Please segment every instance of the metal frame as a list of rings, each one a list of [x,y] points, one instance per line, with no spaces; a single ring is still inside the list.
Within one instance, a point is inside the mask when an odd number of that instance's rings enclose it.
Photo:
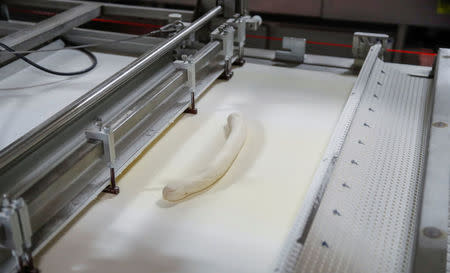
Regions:
[[[432,98],[433,112],[431,119],[428,122],[430,126],[429,144],[427,148],[426,167],[426,172],[424,180],[424,188],[419,229],[417,240],[416,252],[414,268],[414,273],[435,272],[450,272],[450,254],[449,217],[449,208],[450,170],[449,161],[450,163],[450,130],[449,126],[450,122],[450,83],[449,79],[450,71],[450,49],[440,49],[437,59],[435,73],[435,79],[433,89],[434,98]]]
[[[225,7],[216,6],[180,32],[167,39],[147,37],[121,43],[114,46],[102,45],[94,49],[140,56],[135,61],[105,81],[43,124],[0,152],[0,192],[9,194],[14,200],[24,200],[29,210],[32,236],[32,245],[29,250],[35,254],[86,206],[119,174],[164,130],[185,110],[195,108],[195,101],[220,75],[231,76],[231,63],[242,58],[245,35],[242,26],[249,20],[244,3],[225,1]],[[0,40],[19,50],[25,50],[35,48],[60,36],[75,44],[102,42],[134,37],[131,35],[78,28],[74,28],[98,16],[124,16],[168,20],[171,13],[180,13],[184,21],[193,17],[192,11],[135,7],[131,6],[77,1],[58,1],[6,0],[5,4],[24,5],[32,7],[57,9],[66,11],[38,23],[0,21],[0,33],[9,35]],[[306,198],[306,204],[300,213],[283,253],[276,271],[290,271],[300,254],[328,181],[346,136],[361,95],[380,50],[377,44],[370,53],[345,108]],[[436,191],[443,193],[448,187],[448,173],[433,172],[433,167],[448,158],[448,148],[428,153],[428,165],[421,228],[448,215],[447,206],[444,212],[435,213],[449,197],[433,199]],[[442,75],[448,72],[447,62],[449,51],[442,50],[436,71],[435,89],[436,93],[434,123],[439,121],[448,124],[448,94],[443,92],[447,83]],[[350,71],[352,60],[334,59],[334,64],[325,63],[320,56],[305,55],[305,63],[298,68],[312,67],[346,73]],[[444,236],[421,241],[427,234],[425,230],[418,235],[416,268],[421,259],[434,261],[438,258],[427,251],[427,246],[437,247],[443,254],[445,240]],[[205,44],[198,43],[195,39],[195,33],[214,19],[216,25],[225,24],[211,32],[213,41]],[[431,128],[430,144],[435,145],[445,143],[447,129]],[[11,258],[0,264],[0,271],[9,272],[15,270],[15,261]],[[410,67],[396,66],[420,77],[429,76]],[[15,58],[8,55],[0,55],[0,62],[6,63]],[[173,62],[173,49],[177,49],[177,61]],[[269,63],[273,63],[275,52],[270,52]],[[229,18],[216,18],[225,11]],[[46,47],[60,46],[62,42],[58,41]],[[427,182],[438,178],[441,183]],[[421,248],[425,249],[425,255],[420,255]],[[185,52],[196,52],[188,57]],[[239,11],[240,15],[234,16],[234,11]]]

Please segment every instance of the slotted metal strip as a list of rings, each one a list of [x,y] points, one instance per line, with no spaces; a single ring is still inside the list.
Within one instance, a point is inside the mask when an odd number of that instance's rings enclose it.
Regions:
[[[378,59],[373,69],[340,154],[330,178],[329,183],[311,227],[301,254],[295,265],[295,272],[409,272],[412,264],[415,237],[422,184],[424,149],[424,132],[429,127],[424,126],[424,118],[427,114],[427,105],[431,80],[426,78],[413,77],[398,71]]]
[[[294,273],[303,246],[305,237],[313,220],[318,208],[329,179],[330,174],[335,165],[337,157],[341,150],[352,121],[373,69],[381,49],[381,45],[374,45],[370,50],[346,104],[343,110],[325,151],[324,156],[317,169],[302,206],[296,218],[293,226],[287,238],[276,265],[275,272]]]

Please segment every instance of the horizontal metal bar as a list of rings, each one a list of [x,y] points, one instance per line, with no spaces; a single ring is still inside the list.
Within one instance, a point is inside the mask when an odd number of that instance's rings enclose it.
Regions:
[[[0,39],[0,42],[5,44],[17,50],[29,50],[50,40],[68,31],[73,28],[91,20],[99,16],[101,11],[101,5],[88,3],[70,9],[45,20],[38,23],[28,28],[16,32]],[[0,54],[0,64],[16,58],[14,54]]]
[[[181,42],[194,32],[206,24],[210,20],[218,15],[222,12],[222,7],[218,6],[207,13],[176,35],[169,39],[163,45],[151,50],[108,79],[64,109],[56,115],[31,131],[8,146],[0,152],[0,170],[12,162],[35,148],[46,139],[53,135],[66,126],[72,121],[77,119],[82,113],[89,110],[97,103],[103,99],[114,93],[116,89],[125,83],[142,70],[154,62],[160,57],[176,47]]]
[[[121,16],[134,17],[163,20],[168,19],[168,15],[172,13],[176,13],[181,14],[183,21],[191,21],[193,17],[193,12],[191,11],[175,9],[169,9],[149,7],[136,6],[115,4],[104,4],[103,9],[103,15],[108,16]]]
[[[136,56],[137,55],[141,55],[150,49],[166,40],[166,39],[158,37],[139,37],[136,35],[89,29],[79,28],[75,28],[62,35],[64,39],[74,45],[91,44],[101,44],[91,48],[89,48],[97,51],[101,51],[118,54],[123,54]],[[20,21],[0,21],[0,35],[6,35],[33,25],[35,23]],[[122,42],[115,42],[118,40],[124,40],[126,39],[130,39]],[[131,38],[136,37],[135,40]]]
[[[105,3],[81,1],[57,0],[42,1],[28,0],[6,0],[5,3],[24,6],[31,7],[59,9],[67,9],[79,4],[86,3],[94,3],[101,4],[103,8],[102,15],[107,16],[123,16],[140,18],[151,19],[157,19],[162,20],[167,19],[170,13],[177,13],[182,15],[182,20],[187,21],[191,21],[193,17],[193,11],[177,9],[170,9],[150,7]]]
[[[29,7],[46,8],[48,8],[60,10],[64,10],[72,8],[81,4],[83,4],[79,1],[73,1],[67,0],[69,1],[49,0],[44,1],[28,0],[3,0],[4,3],[10,5],[17,5]]]

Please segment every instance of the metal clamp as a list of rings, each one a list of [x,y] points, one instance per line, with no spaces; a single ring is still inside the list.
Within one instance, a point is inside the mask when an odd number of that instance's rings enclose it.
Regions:
[[[195,64],[191,56],[183,55],[182,56],[182,60],[178,60],[174,62],[175,66],[181,69],[182,69],[186,70],[188,78],[188,83],[190,95],[191,100],[190,107],[185,110],[185,113],[195,114],[199,113],[195,105],[196,80]]]
[[[219,77],[222,79],[229,80],[233,76],[232,67],[232,62],[234,47],[234,35],[235,31],[234,27],[228,24],[223,24],[214,30],[211,34],[211,39],[216,40],[221,40],[223,45],[222,50],[220,54],[224,57],[224,73]]]
[[[0,214],[0,225],[3,235],[0,241],[0,246],[11,250],[12,255],[16,258],[18,268],[18,272],[25,273],[40,272],[35,268],[31,252],[32,242],[31,238],[32,232],[28,209],[26,203],[22,198],[16,199],[11,201],[5,194],[3,197]]]
[[[86,135],[88,139],[91,139],[100,141],[103,143],[104,153],[104,158],[107,164],[110,169],[110,185],[106,188],[105,188],[104,192],[115,194],[119,194],[120,190],[116,184],[115,177],[115,163],[116,157],[114,135],[112,129],[108,126],[103,126],[102,120],[98,119],[95,123],[97,130],[86,131]]]
[[[302,63],[304,60],[306,41],[306,39],[302,38],[287,37],[283,37],[282,44],[282,48],[288,50],[277,50],[275,54],[275,59],[277,60],[289,62]]]

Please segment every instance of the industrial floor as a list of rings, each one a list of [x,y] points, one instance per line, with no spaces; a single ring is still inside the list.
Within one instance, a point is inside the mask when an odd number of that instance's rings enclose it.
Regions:
[[[115,273],[132,272],[204,272],[225,273],[234,272],[250,273],[272,272],[276,260],[316,168],[356,78],[337,74],[252,64],[248,63],[243,67],[234,69],[234,77],[228,82],[218,81],[202,96],[198,103],[199,115],[184,114],[118,179],[121,192],[118,196],[102,194],[53,241],[37,257],[38,266],[43,273],[80,272]],[[180,178],[199,169],[218,152],[225,140],[224,128],[228,114],[236,111],[241,112],[248,125],[248,136],[243,148],[227,174],[206,192],[178,203],[169,203],[162,200],[161,191],[167,180]]]

